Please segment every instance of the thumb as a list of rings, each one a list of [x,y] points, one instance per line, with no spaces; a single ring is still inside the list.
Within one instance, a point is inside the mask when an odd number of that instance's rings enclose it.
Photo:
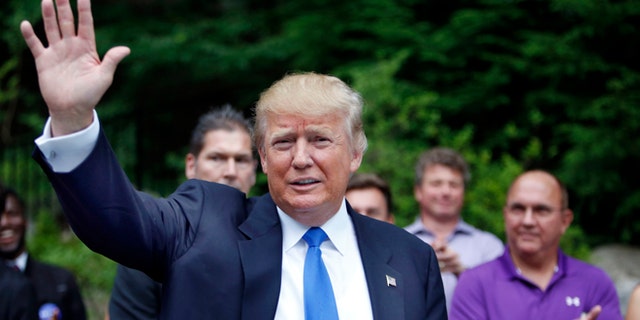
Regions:
[[[124,58],[130,54],[130,49],[125,46],[118,46],[112,48],[108,50],[104,57],[102,62],[102,66],[105,72],[110,74],[114,74],[117,66]]]

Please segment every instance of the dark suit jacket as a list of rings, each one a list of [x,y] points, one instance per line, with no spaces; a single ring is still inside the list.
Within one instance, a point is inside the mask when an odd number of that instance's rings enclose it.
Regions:
[[[70,224],[80,239],[91,249],[127,266],[142,270],[153,278],[164,282],[162,313],[161,319],[273,319],[276,310],[281,282],[282,242],[282,231],[275,204],[269,194],[247,199],[243,193],[231,187],[198,180],[187,181],[166,199],[158,199],[135,190],[119,165],[102,132],[90,156],[71,173],[54,174],[37,148],[33,155],[48,176],[56,192]],[[348,212],[354,226],[367,281],[374,318],[387,320],[410,319],[447,319],[442,282],[434,250],[424,242],[400,228],[356,213],[348,205]],[[396,286],[387,285],[386,275],[396,279]]]
[[[86,319],[86,310],[74,275],[69,271],[60,267],[40,262],[34,259],[29,254],[24,273],[31,281],[36,291],[38,306],[40,308],[47,303],[53,303],[59,308],[64,320],[82,320]]]
[[[32,284],[24,275],[5,266],[4,263],[0,263],[0,319],[7,320],[38,320],[38,313],[36,303],[36,294]]]
[[[109,303],[109,314],[111,319],[116,320],[157,320],[160,313],[162,289],[162,285],[151,278],[141,271],[118,264]]]

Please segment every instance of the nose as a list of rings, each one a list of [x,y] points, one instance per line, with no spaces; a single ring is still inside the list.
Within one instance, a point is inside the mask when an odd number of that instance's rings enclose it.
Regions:
[[[232,176],[236,176],[237,174],[237,164],[234,158],[232,157],[230,157],[227,161],[225,169],[225,176],[229,177]]]
[[[523,219],[523,224],[530,225],[534,224],[535,222],[533,208],[529,207],[527,208],[526,208]]]
[[[310,154],[309,149],[309,144],[303,139],[299,139],[296,143],[295,147],[293,149],[293,158],[292,165],[296,168],[305,168],[313,164]]]

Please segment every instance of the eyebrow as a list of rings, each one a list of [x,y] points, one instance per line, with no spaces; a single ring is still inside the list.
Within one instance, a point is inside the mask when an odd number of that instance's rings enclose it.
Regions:
[[[308,125],[303,132],[306,134],[318,134],[323,135],[338,136],[338,133],[334,134],[334,131],[327,127],[323,125]],[[270,139],[277,139],[285,137],[294,134],[295,130],[290,128],[281,129],[273,132]]]

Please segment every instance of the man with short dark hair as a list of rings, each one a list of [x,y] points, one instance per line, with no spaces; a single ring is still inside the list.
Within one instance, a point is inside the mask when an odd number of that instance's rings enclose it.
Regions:
[[[255,183],[257,162],[253,157],[252,130],[250,122],[244,118],[242,114],[234,109],[229,105],[225,105],[221,108],[213,109],[199,117],[198,122],[192,133],[188,153],[185,158],[185,174],[188,179],[199,179],[228,185],[234,187],[247,194]],[[109,316],[115,320],[130,320],[157,319],[161,308],[162,287],[160,283],[155,281],[142,272],[134,269],[118,265],[110,300],[109,305]]]
[[[447,304],[449,308],[458,278],[466,269],[491,260],[503,253],[504,246],[501,240],[491,233],[478,229],[464,221],[461,214],[464,203],[465,192],[471,176],[467,162],[460,153],[450,148],[440,147],[435,147],[424,152],[420,155],[415,168],[414,196],[419,206],[420,212],[414,223],[404,228],[432,246],[436,252],[441,270]]]
[[[28,253],[26,243],[27,220],[24,203],[15,190],[8,188],[0,189],[0,204],[2,204],[2,212],[0,216],[0,256],[4,264],[24,274],[34,287],[37,299],[37,307],[40,314],[54,314],[65,317],[64,319],[86,319],[86,312],[80,291],[73,274],[64,268],[41,262]]]
[[[392,195],[388,183],[379,176],[372,173],[355,173],[350,179],[347,188],[346,196],[347,200],[354,210],[360,213],[373,218],[393,224],[394,223]]]

